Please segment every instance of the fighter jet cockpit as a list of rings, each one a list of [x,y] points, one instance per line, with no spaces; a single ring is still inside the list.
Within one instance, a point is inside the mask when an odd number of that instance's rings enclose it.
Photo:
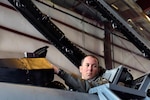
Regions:
[[[134,79],[132,75],[128,69],[126,67],[121,65],[115,68],[110,70],[106,70],[102,77],[108,80],[110,82],[90,89],[88,93],[81,93],[73,91],[66,91],[64,85],[60,83],[62,82],[57,81],[53,81],[54,75],[53,70],[50,65],[52,65],[44,58],[30,58],[26,57],[28,58],[12,59],[1,59],[0,61],[1,65],[0,66],[1,70],[0,77],[1,86],[5,85],[7,83],[11,83],[10,86],[6,86],[8,87],[3,89],[7,89],[7,91],[13,87],[18,89],[16,91],[18,92],[20,89],[18,86],[19,85],[23,86],[21,89],[24,89],[23,87],[27,88],[30,90],[27,92],[35,90],[35,85],[38,90],[36,91],[42,91],[40,90],[44,87],[49,94],[48,96],[52,96],[50,97],[55,98],[58,100],[65,100],[67,99],[62,99],[62,96],[64,97],[68,95],[76,95],[74,99],[78,98],[79,99],[86,98],[84,99],[90,100],[91,97],[94,100],[149,100],[149,96],[150,74],[146,74],[136,79]],[[63,95],[59,95],[59,94],[63,94]],[[49,97],[45,97],[43,98],[47,98]],[[69,96],[68,98],[67,100],[69,100]],[[27,67],[24,69],[22,68]],[[24,90],[20,90],[22,91],[24,91]],[[14,85],[15,82],[15,87]],[[86,96],[81,96],[84,95]]]
[[[100,99],[113,100],[123,100],[121,99],[130,100],[149,100],[148,94],[149,94],[150,79],[150,74],[146,74],[136,79],[134,79],[132,75],[129,71],[125,66],[119,65],[121,66],[119,66],[115,68],[110,70],[105,70],[107,71],[103,74],[103,78],[107,79],[111,83],[105,84],[101,86],[96,87],[90,90],[89,93],[96,93],[98,94]]]

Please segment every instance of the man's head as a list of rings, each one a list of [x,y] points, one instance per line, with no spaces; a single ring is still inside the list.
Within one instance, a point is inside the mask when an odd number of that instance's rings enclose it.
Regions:
[[[94,56],[90,55],[86,56],[81,62],[81,66],[79,68],[81,75],[82,79],[88,80],[93,78],[97,76],[99,74],[100,70],[99,63],[98,59]]]

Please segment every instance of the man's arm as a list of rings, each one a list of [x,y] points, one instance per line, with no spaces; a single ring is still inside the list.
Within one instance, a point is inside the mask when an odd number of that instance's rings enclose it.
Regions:
[[[94,87],[94,85],[90,83],[86,80],[84,80],[78,77],[76,77],[65,72],[64,70],[60,69],[57,67],[53,65],[54,71],[55,75],[56,74],[64,80],[66,84],[67,85],[73,89],[74,90],[80,92],[88,92],[90,88]]]
[[[65,81],[66,85],[67,85],[73,89],[74,90],[80,92],[89,92],[87,91],[94,86],[91,84],[86,80],[80,79],[82,78],[76,77],[74,76],[69,74],[62,70],[60,70],[60,71],[57,75],[63,79]]]

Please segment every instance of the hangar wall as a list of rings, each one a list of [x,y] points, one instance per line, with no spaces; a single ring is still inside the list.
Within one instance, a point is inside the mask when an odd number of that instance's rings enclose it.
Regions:
[[[4,4],[9,5],[10,7],[10,5],[7,1],[3,0],[1,1],[0,12],[0,42],[0,52],[1,56],[0,58],[9,58],[18,57],[16,58],[24,57],[24,52],[32,52],[37,49],[43,46],[48,45],[49,47],[47,55],[47,59],[51,62],[61,67],[69,72],[74,73],[79,75],[78,69],[62,54],[52,45],[45,39],[45,37],[40,34],[20,13],[19,14],[16,10],[7,8]],[[60,9],[68,13],[64,13],[60,11],[53,8],[51,8],[42,4],[38,2],[34,1],[37,6],[39,7],[42,12],[50,16],[51,20],[64,32],[66,37],[68,38],[74,43],[84,52],[87,54],[93,54],[93,53],[99,58],[101,65],[101,66],[105,67],[104,60],[104,50],[103,43],[104,33],[103,26],[102,26],[98,23],[92,20],[86,18],[80,15],[63,8],[58,6],[51,3],[49,4],[55,6],[55,8]],[[112,51],[114,62],[114,67],[116,67],[120,65],[121,64],[129,66],[129,68],[134,77],[137,77],[147,72],[150,70],[149,65],[149,60],[146,59],[141,56],[141,54],[137,48],[128,41],[117,36],[112,35],[112,40],[111,40],[115,45],[112,46]],[[76,17],[73,17],[68,14],[70,14]],[[18,33],[23,33],[21,34],[16,34]],[[92,25],[90,24],[88,23],[92,23]],[[14,30],[16,31],[11,31]],[[26,34],[28,35],[23,35]]]

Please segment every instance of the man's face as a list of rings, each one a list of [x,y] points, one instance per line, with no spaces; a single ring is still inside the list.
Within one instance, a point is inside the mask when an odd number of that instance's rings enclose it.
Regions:
[[[84,58],[82,65],[80,67],[80,71],[82,79],[88,80],[93,78],[98,75],[98,74],[100,70],[99,66],[98,68],[98,63],[97,59],[94,58],[90,56],[86,56],[88,57]]]

